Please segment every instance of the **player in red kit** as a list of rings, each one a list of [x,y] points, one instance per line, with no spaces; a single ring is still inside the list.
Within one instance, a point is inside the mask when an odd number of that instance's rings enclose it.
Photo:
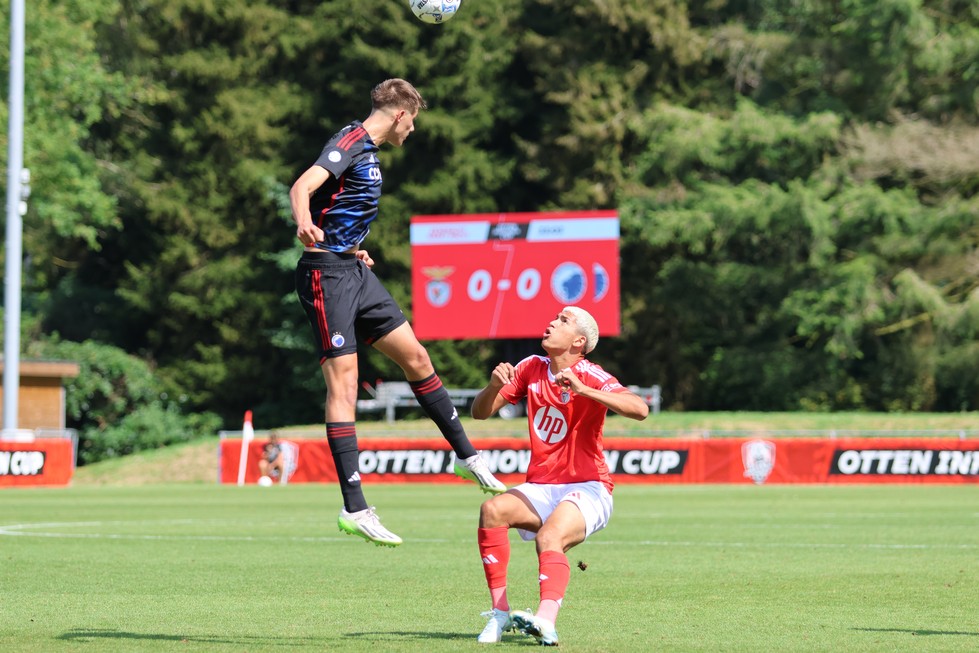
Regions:
[[[565,307],[544,331],[541,345],[548,356],[530,356],[514,366],[506,362],[497,365],[487,386],[476,396],[471,410],[475,419],[487,419],[505,405],[526,398],[531,450],[526,482],[482,503],[477,538],[492,605],[487,625],[477,639],[482,643],[500,642],[502,633],[513,628],[535,637],[541,645],[558,645],[555,623],[570,577],[566,552],[608,524],[612,511],[612,484],[603,451],[602,436],[607,410],[639,421],[648,417],[648,405],[599,366],[585,359],[598,342],[598,327],[592,315],[578,307]],[[523,540],[535,539],[539,562],[540,602],[537,612],[511,611],[506,592],[508,563],[510,556],[508,528],[517,528]]]

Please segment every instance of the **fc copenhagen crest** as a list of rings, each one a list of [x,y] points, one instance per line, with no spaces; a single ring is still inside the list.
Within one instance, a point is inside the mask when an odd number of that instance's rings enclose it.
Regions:
[[[750,477],[757,485],[765,482],[772,471],[775,463],[776,448],[774,443],[766,440],[755,439],[742,443],[742,457],[745,471],[743,476]]]
[[[550,283],[553,296],[561,303],[574,305],[581,301],[587,289],[587,279],[583,267],[572,261],[565,261],[556,267],[552,273]]]
[[[422,272],[428,279],[425,286],[425,295],[427,300],[430,305],[437,308],[445,306],[451,300],[451,284],[447,279],[454,271],[454,267],[448,266],[423,267]]]

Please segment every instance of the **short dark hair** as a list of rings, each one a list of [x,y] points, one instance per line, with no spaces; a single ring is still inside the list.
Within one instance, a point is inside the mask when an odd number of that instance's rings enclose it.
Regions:
[[[392,78],[384,81],[375,86],[371,93],[372,108],[376,110],[391,107],[405,110],[413,114],[422,109],[427,108],[426,102],[412,84],[400,78]]]

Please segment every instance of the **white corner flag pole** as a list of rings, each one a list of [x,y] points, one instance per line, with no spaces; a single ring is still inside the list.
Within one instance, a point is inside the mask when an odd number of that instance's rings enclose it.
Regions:
[[[238,479],[237,484],[240,486],[244,485],[245,476],[248,454],[249,445],[254,437],[254,432],[252,422],[252,411],[248,409],[245,413],[242,435],[241,451],[239,464]]]

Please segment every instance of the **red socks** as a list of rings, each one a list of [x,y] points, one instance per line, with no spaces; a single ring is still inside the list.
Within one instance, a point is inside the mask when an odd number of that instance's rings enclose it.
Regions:
[[[507,583],[507,569],[510,557],[510,545],[508,537],[508,530],[506,526],[492,528],[478,528],[477,539],[480,554],[483,563],[485,575],[489,589],[505,587]]]
[[[551,600],[560,603],[564,596],[570,579],[570,569],[567,557],[562,553],[555,551],[543,551],[539,556],[540,601]]]
[[[507,571],[510,555],[510,546],[507,526],[494,528],[477,528],[477,542],[494,608],[507,609],[506,595]],[[570,579],[570,567],[566,555],[556,551],[543,551],[539,556],[539,573],[541,606],[537,614],[554,623]]]

